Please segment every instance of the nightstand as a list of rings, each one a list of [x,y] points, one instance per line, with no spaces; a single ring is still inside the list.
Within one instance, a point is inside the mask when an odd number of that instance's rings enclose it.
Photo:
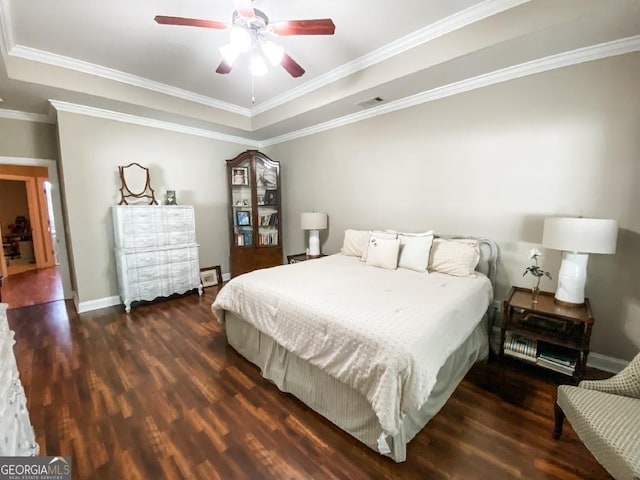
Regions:
[[[298,254],[288,255],[287,258],[287,263],[290,264],[297,263],[309,260],[311,260],[327,256],[328,255],[322,254],[318,256],[310,256],[305,253],[300,253]]]
[[[584,377],[594,319],[588,298],[583,305],[572,306],[556,303],[552,292],[540,292],[538,303],[532,303],[531,290],[512,286],[509,297],[504,303],[500,342],[500,357],[507,356],[570,376],[577,380]]]

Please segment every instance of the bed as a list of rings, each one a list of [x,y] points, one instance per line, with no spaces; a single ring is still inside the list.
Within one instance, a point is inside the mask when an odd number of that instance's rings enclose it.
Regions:
[[[264,377],[272,381],[281,390],[290,393],[373,450],[398,462],[406,461],[406,445],[443,406],[472,365],[488,355],[489,310],[492,304],[496,270],[497,248],[493,240],[476,239],[481,257],[475,272],[466,278],[435,272],[427,274],[401,268],[390,270],[368,266],[357,257],[337,254],[310,261],[259,270],[234,278],[217,295],[211,309],[224,327],[229,344],[248,360],[260,368]]]

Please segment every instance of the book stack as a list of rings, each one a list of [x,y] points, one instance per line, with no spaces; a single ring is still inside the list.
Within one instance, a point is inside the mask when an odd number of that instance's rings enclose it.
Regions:
[[[260,216],[260,226],[264,227],[277,226],[278,224],[278,214],[277,212],[269,214],[263,215]]]
[[[259,237],[259,245],[263,246],[276,245],[278,244],[278,233],[276,230],[276,232],[265,234],[260,234]]]
[[[239,246],[250,246],[252,243],[252,231],[250,230],[245,230],[235,234],[236,240],[236,245]]]
[[[544,349],[540,354],[537,360],[536,364],[563,374],[570,375],[574,375],[577,359],[573,356],[556,351]]]
[[[504,354],[516,358],[534,363],[536,363],[537,348],[537,344],[536,340],[514,335],[507,331],[505,338],[504,347]]]

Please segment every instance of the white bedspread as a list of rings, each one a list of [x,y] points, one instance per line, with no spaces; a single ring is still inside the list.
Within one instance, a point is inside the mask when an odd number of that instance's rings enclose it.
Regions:
[[[367,266],[357,258],[337,254],[316,260],[254,271],[235,278],[218,293],[212,309],[220,321],[224,321],[224,310],[233,311],[287,349],[362,393],[369,400],[385,432],[390,435],[396,434],[404,412],[416,411],[425,402],[447,357],[462,343],[480,321],[492,298],[491,284],[485,276],[478,274],[476,278],[463,278],[437,273],[425,274],[403,269],[391,271]]]

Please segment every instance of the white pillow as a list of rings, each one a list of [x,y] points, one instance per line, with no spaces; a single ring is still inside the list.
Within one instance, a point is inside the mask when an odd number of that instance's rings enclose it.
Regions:
[[[372,235],[369,241],[368,255],[366,261],[366,266],[371,266],[395,270],[397,267],[400,244],[400,240],[398,239],[378,238]]]
[[[422,234],[401,233],[398,237],[400,241],[400,249],[398,263],[398,268],[404,268],[421,272],[428,272],[428,267],[430,252],[433,240],[433,230]]]
[[[365,253],[368,247],[369,231],[363,231],[350,229],[346,229],[341,253],[344,255],[362,257]]]
[[[435,239],[432,244],[429,266],[429,270],[452,275],[466,277],[475,276],[474,272],[480,258],[480,253],[478,241],[469,239],[457,239],[453,240],[441,239]]]
[[[397,239],[398,234],[394,232],[374,231],[370,231],[367,241],[368,243],[365,249],[361,258],[361,261],[367,261],[368,250],[372,238],[387,239]]]

